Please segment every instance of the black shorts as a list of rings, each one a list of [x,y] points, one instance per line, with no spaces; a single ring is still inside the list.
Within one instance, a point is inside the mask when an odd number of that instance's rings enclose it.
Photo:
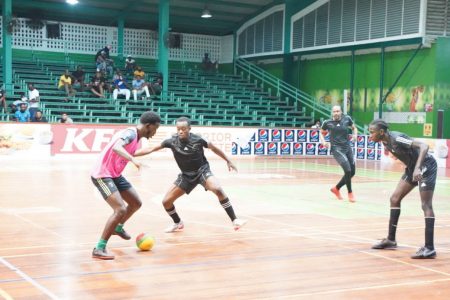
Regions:
[[[352,168],[355,164],[353,151],[350,147],[346,148],[334,147],[330,150],[333,156],[342,168],[343,168],[344,172],[351,172]]]
[[[117,191],[121,192],[122,191],[128,190],[132,188],[131,184],[122,176],[120,176],[116,178],[95,178],[91,177],[91,179],[93,183],[97,188],[98,189],[105,200],[112,194]]]
[[[174,183],[177,186],[183,190],[188,194],[199,184],[205,187],[206,179],[213,175],[209,167],[209,164],[204,164],[199,170],[192,172],[184,172],[178,175],[178,177]]]
[[[420,191],[433,191],[435,188],[437,176],[437,162],[433,157],[429,156],[424,161],[421,169],[422,171],[422,180],[418,183],[417,181],[413,181],[413,176],[414,168],[406,168],[404,173],[402,179],[409,183],[413,185],[418,185]]]

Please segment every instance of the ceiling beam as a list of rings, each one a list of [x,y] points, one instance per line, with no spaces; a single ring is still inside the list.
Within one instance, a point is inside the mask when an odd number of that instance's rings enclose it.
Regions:
[[[100,8],[89,7],[85,5],[79,4],[74,6],[63,3],[43,3],[38,1],[13,0],[13,12],[16,10],[21,11],[23,7],[25,10],[34,9],[44,11],[55,11],[55,10],[59,11],[70,12],[81,16],[86,14],[93,15],[98,15],[96,16],[107,14],[107,15],[112,14],[113,10],[106,9]]]
[[[238,17],[239,18],[243,17],[249,14],[249,12],[229,10],[229,7],[223,8],[213,9],[210,7],[207,8],[213,13],[213,16],[218,15],[230,16],[230,14]],[[203,10],[203,7],[197,8],[190,7],[184,6],[173,6],[173,4],[170,8],[171,12],[171,14],[175,14],[179,13],[190,12],[195,13],[200,16]],[[158,12],[157,8],[151,6],[147,6],[143,8],[143,11],[150,12]]]
[[[209,9],[216,4],[219,5],[224,5],[228,7],[232,6],[234,7],[247,8],[254,9],[258,9],[262,6],[258,4],[253,4],[237,2],[230,3],[230,1],[216,0],[212,1],[196,0],[186,0],[186,2],[196,3],[197,4],[201,4],[203,8],[204,7],[206,3]]]

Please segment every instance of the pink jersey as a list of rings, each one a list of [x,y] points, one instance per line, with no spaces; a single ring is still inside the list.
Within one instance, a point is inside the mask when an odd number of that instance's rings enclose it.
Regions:
[[[124,140],[126,144],[124,147],[129,154],[134,155],[137,149],[139,144],[137,132],[137,128],[127,128],[110,141],[110,143],[105,147],[101,153],[100,158],[96,163],[90,175],[94,178],[116,178],[120,176],[129,161],[120,156],[113,151],[113,147],[117,140],[122,139]]]

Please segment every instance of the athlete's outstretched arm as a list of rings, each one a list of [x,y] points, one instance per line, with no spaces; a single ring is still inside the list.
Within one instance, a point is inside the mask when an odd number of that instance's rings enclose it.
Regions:
[[[142,148],[136,151],[134,155],[134,157],[136,157],[146,155],[160,150],[164,148],[162,145],[158,145],[152,148]]]
[[[114,153],[133,163],[139,170],[142,164],[137,161],[136,161],[132,155],[128,153],[124,147],[125,145],[125,141],[122,139],[118,139],[114,145],[113,148]]]
[[[424,159],[428,151],[429,147],[427,144],[416,140],[414,140],[411,145],[412,148],[417,148],[419,149],[419,153],[415,167],[413,174],[413,180],[416,181],[420,181],[422,178],[421,167]]]
[[[208,148],[210,149],[217,155],[226,161],[229,171],[234,170],[237,172],[238,171],[236,167],[229,159],[222,150],[210,142],[208,142]]]

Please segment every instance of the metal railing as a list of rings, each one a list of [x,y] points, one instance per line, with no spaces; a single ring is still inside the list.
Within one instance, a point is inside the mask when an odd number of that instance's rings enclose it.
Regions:
[[[313,120],[317,114],[323,118],[329,118],[331,115],[331,105],[327,105],[319,101],[310,95],[300,90],[288,83],[280,79],[261,68],[241,58],[237,58],[234,63],[235,74],[238,74],[238,70],[247,74],[247,79],[255,78],[261,81],[262,87],[267,86],[276,90],[276,96],[280,97],[284,96],[293,99],[295,102],[297,107],[306,107],[311,108]],[[356,125],[356,126],[360,132],[366,132],[367,128]]]
[[[313,113],[313,117],[317,112],[325,117],[330,116],[331,112],[331,107],[327,105],[321,103],[314,98],[310,95],[281,80],[263,69],[243,59],[239,58],[235,60],[235,68],[247,73],[248,79],[252,79],[250,78],[253,77],[261,81],[263,86],[269,86],[275,90],[278,97],[284,96],[288,97],[301,104],[311,109]]]

